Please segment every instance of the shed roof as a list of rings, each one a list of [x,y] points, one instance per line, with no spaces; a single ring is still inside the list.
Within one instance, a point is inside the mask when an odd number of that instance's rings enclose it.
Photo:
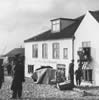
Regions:
[[[10,51],[6,54],[4,56],[12,57],[16,55],[21,54],[23,57],[24,55],[24,50],[25,52],[24,48],[14,48],[14,49]]]

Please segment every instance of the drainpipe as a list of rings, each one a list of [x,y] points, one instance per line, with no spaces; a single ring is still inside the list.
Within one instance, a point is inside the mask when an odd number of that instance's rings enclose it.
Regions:
[[[75,36],[73,36],[72,41],[72,58],[74,61],[74,44]]]

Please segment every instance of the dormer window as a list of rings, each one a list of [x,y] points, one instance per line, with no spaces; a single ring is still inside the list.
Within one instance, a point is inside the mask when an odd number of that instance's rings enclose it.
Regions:
[[[53,20],[52,23],[52,32],[60,32],[60,20]]]
[[[61,31],[67,27],[75,22],[75,20],[66,18],[59,18],[51,20],[51,31],[52,33],[56,33]]]

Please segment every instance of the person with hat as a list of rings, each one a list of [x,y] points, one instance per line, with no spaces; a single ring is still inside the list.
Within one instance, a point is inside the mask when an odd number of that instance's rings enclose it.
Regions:
[[[12,92],[13,90],[12,98],[18,98],[16,97],[21,98],[22,94],[22,84],[24,81],[24,74],[23,76],[24,72],[24,68],[23,70],[24,66],[24,64],[20,56],[18,55],[16,58],[14,71],[14,75],[11,87]]]
[[[69,65],[69,75],[72,86],[74,86],[74,60],[72,60],[72,61]]]

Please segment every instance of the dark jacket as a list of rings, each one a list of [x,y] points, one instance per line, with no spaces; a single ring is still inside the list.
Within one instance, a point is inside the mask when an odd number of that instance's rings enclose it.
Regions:
[[[14,75],[12,83],[11,90],[13,90],[17,88],[22,88],[22,82],[24,82],[24,68],[23,70],[24,66],[21,62],[17,62],[14,69]]]
[[[0,81],[2,81],[3,83],[4,79],[4,69],[2,65],[0,67]]]
[[[82,75],[82,71],[83,70],[79,69],[75,71],[76,79],[77,79],[81,78],[83,74]]]
[[[69,73],[70,75],[74,75],[74,64],[72,63],[70,63],[69,68]]]

